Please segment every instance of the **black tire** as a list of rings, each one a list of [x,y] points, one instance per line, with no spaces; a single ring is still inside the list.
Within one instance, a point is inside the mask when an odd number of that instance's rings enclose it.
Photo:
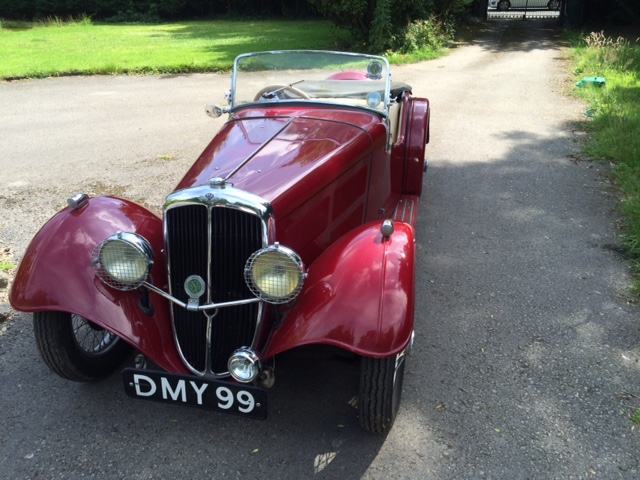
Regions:
[[[509,10],[510,6],[511,6],[509,1],[507,0],[500,0],[496,6],[497,10],[502,11],[504,11]]]
[[[396,418],[400,405],[406,356],[404,354],[385,359],[376,359],[365,357],[361,358],[360,388],[358,398],[358,407],[361,427],[372,433],[385,434],[389,432]],[[396,369],[397,360],[399,364]]]
[[[94,324],[85,318],[65,312],[38,312],[33,315],[34,332],[37,346],[45,363],[53,372],[66,379],[79,382],[89,382],[108,376],[121,364],[130,352],[130,346],[114,334]]]
[[[547,5],[549,10],[559,10],[560,8],[560,0],[550,0],[548,4]]]

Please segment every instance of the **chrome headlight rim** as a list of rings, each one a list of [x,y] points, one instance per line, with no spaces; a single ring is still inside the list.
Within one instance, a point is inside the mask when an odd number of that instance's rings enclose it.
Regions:
[[[283,304],[288,303],[295,299],[299,294],[303,286],[306,275],[303,262],[299,256],[293,250],[276,243],[255,252],[250,256],[245,265],[245,281],[248,287],[255,296],[268,303],[275,304]],[[273,268],[272,275],[277,276],[288,276],[290,281],[295,275],[295,281],[291,288],[285,288],[284,291],[273,291],[286,286],[282,284],[276,286],[269,291],[260,279],[256,278],[256,266],[261,264],[265,260],[266,256],[270,256],[274,258],[278,256],[281,263],[277,264],[273,263]]]
[[[91,261],[96,274],[101,281],[112,288],[123,291],[135,290],[141,286],[147,279],[154,263],[153,249],[148,241],[139,234],[127,232],[117,232],[100,243],[94,248]]]
[[[241,347],[233,352],[229,358],[227,366],[229,374],[237,381],[243,383],[251,383],[258,377],[261,372],[262,368],[260,360],[256,353],[248,347]],[[244,374],[239,374],[244,370]]]

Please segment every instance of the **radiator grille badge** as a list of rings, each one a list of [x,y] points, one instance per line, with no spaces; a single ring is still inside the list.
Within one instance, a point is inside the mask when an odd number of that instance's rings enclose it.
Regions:
[[[196,299],[202,296],[205,292],[205,282],[200,276],[196,275],[191,275],[186,279],[184,284],[185,292],[192,298]]]
[[[198,299],[205,293],[206,287],[205,281],[201,277],[197,275],[192,275],[186,278],[184,283],[184,287],[185,291],[190,298],[189,299],[187,309],[189,310],[193,309],[197,310],[199,303]]]

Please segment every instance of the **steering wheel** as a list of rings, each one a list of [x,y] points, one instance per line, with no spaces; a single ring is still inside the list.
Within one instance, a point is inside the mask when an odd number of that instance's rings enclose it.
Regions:
[[[254,98],[254,101],[258,101],[261,99],[263,94],[275,91],[279,91],[277,93],[281,91],[286,91],[298,98],[307,100],[310,99],[309,95],[297,88],[293,86],[281,85],[272,85],[263,88],[257,92]]]

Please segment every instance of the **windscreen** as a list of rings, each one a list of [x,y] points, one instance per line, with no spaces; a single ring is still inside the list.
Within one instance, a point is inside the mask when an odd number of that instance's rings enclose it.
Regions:
[[[251,104],[260,103],[275,103],[316,102],[330,104],[339,104],[360,107],[386,113],[389,105],[390,76],[388,63],[383,57],[333,52],[309,51],[285,51],[283,52],[267,52],[242,55],[236,59],[232,81],[231,106],[232,110]]]

